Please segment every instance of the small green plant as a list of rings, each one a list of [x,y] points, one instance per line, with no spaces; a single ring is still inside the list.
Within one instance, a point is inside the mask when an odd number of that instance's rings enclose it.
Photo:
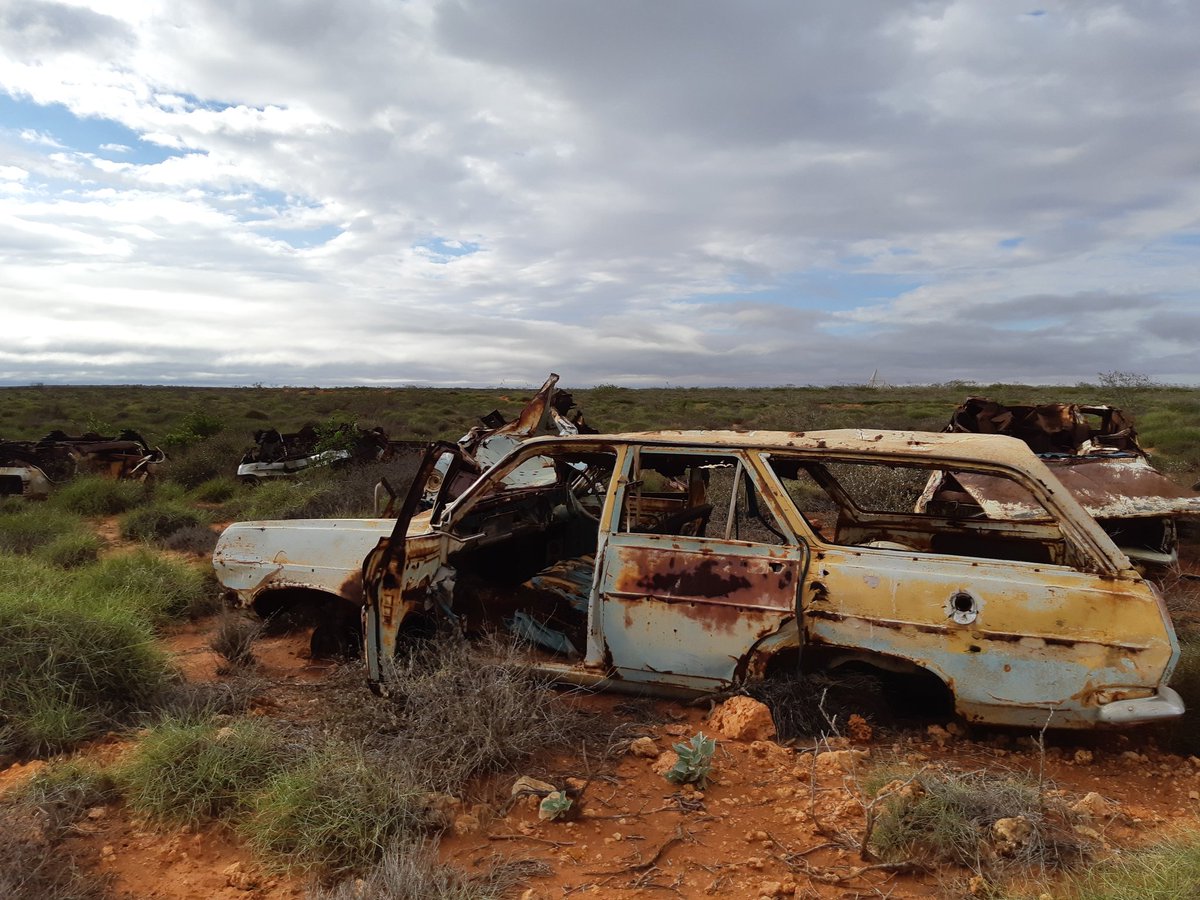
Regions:
[[[541,802],[539,806],[539,819],[553,821],[566,818],[572,809],[573,803],[570,797],[563,791],[554,791],[547,795]]]
[[[356,748],[343,744],[333,744],[306,754],[297,764],[275,775],[254,800],[253,813],[238,826],[256,852],[276,859],[285,868],[337,874],[375,862],[391,843],[419,838],[431,823],[424,803],[428,791],[406,775],[403,759],[369,758]]]
[[[72,532],[60,535],[51,542],[39,548],[34,555],[56,567],[67,569],[78,568],[93,563],[97,560],[102,543],[94,534],[82,532]]]
[[[80,535],[90,533],[84,521],[75,514],[45,505],[24,504],[0,512],[0,552],[30,554],[68,534]]]
[[[207,524],[208,518],[206,513],[183,502],[175,501],[155,501],[154,503],[129,511],[120,518],[120,531],[123,538],[145,541],[163,541],[181,529]]]
[[[162,441],[163,446],[177,448],[185,448],[220,433],[224,427],[224,422],[198,406],[191,411],[167,434],[163,436]]]
[[[238,493],[239,489],[238,483],[233,477],[225,475],[219,475],[207,479],[195,487],[191,492],[191,496],[198,501],[208,503],[224,503]]]
[[[78,476],[56,490],[49,501],[55,506],[85,516],[96,516],[115,515],[133,508],[145,500],[146,486],[141,482],[108,478],[95,475]]]
[[[182,616],[190,617],[210,612],[210,599],[214,592],[207,582],[204,574],[196,567],[149,550],[114,555],[79,571],[78,576],[67,587],[66,593],[79,599],[137,611],[151,621],[158,622]]]
[[[1170,900],[1176,898],[1195,897],[1200,887],[1200,843],[1193,840],[1181,840],[1121,855],[1114,860],[1092,868],[1080,876],[1070,879],[1072,890],[1069,896],[1082,900]]]
[[[699,732],[686,743],[677,743],[673,747],[678,756],[678,761],[666,772],[666,778],[673,783],[680,784],[691,783],[702,789],[706,786],[712,767],[712,759],[716,745],[715,739],[705,736],[703,732]]]
[[[246,811],[257,791],[290,763],[291,752],[274,729],[255,720],[246,719],[222,727],[212,721],[167,720],[151,729],[138,745],[132,756],[113,773],[129,804],[136,810],[159,819],[192,823]]]
[[[210,641],[210,648],[221,656],[235,669],[248,667],[254,665],[253,644],[261,636],[266,623],[258,619],[252,619],[243,614],[228,612],[221,619]]]

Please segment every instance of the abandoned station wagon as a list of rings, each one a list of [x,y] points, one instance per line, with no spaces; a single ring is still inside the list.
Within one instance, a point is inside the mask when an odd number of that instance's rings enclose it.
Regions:
[[[481,475],[456,478],[456,447],[438,444],[428,455],[391,533],[368,556],[363,565],[367,663],[372,681],[405,638],[446,619],[467,634],[505,627],[530,643],[538,668],[565,682],[629,690],[717,691],[746,680],[859,663],[935,681],[949,691],[958,712],[971,720],[1030,726],[1074,727],[1131,724],[1179,716],[1183,703],[1167,684],[1179,650],[1161,598],[1025,444],[1011,437],[845,430],[824,432],[674,432],[541,438],[528,441]],[[996,518],[992,509],[917,502],[932,471],[994,481],[1025,500],[1011,519]],[[436,467],[447,475],[432,509],[417,513],[425,478]]]

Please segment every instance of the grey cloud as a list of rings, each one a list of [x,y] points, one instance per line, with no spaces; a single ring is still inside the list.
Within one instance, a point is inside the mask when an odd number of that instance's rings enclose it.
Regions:
[[[134,43],[133,33],[127,25],[119,20],[85,8],[43,0],[10,0],[0,10],[0,46],[17,55],[80,50],[92,52],[116,53]]]

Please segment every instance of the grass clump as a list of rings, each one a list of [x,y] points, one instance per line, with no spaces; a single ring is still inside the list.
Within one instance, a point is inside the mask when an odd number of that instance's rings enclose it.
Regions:
[[[150,706],[169,681],[170,674],[165,657],[154,645],[150,622],[137,608],[74,596],[64,588],[64,573],[37,562],[9,556],[0,558],[0,682],[0,752],[34,753],[59,751],[133,717]]]
[[[234,669],[246,668],[254,665],[253,644],[264,632],[265,622],[237,613],[229,612],[222,617],[210,641],[209,647],[221,656]]]
[[[1085,874],[1071,881],[1073,892],[1069,895],[1076,900],[1175,900],[1179,898],[1200,896],[1200,842],[1193,840],[1169,843],[1123,855],[1091,869]]]
[[[276,730],[254,720],[239,720],[223,727],[212,720],[167,720],[152,728],[140,742],[131,758],[116,769],[115,778],[129,804],[139,811],[160,820],[195,824],[207,818],[218,818],[247,810],[255,795],[275,775],[284,769],[295,751],[288,747]]]
[[[147,492],[144,483],[126,479],[120,480],[91,475],[77,477],[56,490],[51,499],[53,506],[84,516],[98,516],[115,515],[134,508],[145,500]]]
[[[1008,867],[1065,868],[1079,861],[1086,849],[1068,829],[1049,820],[1036,786],[1024,779],[982,771],[964,772],[938,771],[905,776],[891,771],[867,782],[868,792],[885,798],[869,838],[869,847],[883,859],[893,861],[913,859],[932,865],[948,863],[970,867],[977,871],[984,867]],[[1015,825],[1020,839],[1006,842],[1003,831],[995,826],[1001,819]]]
[[[173,532],[161,542],[166,549],[210,557],[218,541],[218,536],[210,527],[203,525],[194,525],[185,527]]]
[[[75,514],[43,504],[27,503],[21,506],[5,507],[0,513],[0,552],[19,554],[30,554],[67,535],[85,535],[90,533],[84,521]]]
[[[136,610],[154,621],[206,613],[210,606],[210,588],[202,572],[193,566],[148,550],[141,550],[108,558],[80,572],[70,591],[75,597]]]
[[[487,659],[480,659],[479,651],[463,641],[441,640],[397,663],[387,683],[394,707],[395,730],[386,742],[386,755],[405,759],[424,782],[439,790],[458,791],[471,777],[508,768],[547,748],[576,745],[585,734],[591,720],[555,698],[548,680],[537,677],[520,657],[518,648],[497,642],[482,648]]]
[[[239,828],[255,851],[274,858],[287,868],[335,873],[344,872],[370,864],[396,841],[411,840],[432,824],[427,803],[428,791],[405,774],[406,762],[403,758],[369,757],[350,744],[331,744],[304,756],[297,765],[275,774],[254,800],[252,813]]]
[[[49,543],[38,548],[35,554],[38,558],[54,566],[65,569],[74,569],[94,563],[98,558],[100,549],[103,545],[100,539],[91,533],[73,531],[60,535]]]
[[[212,503],[224,503],[238,494],[241,488],[237,481],[231,476],[220,475],[208,479],[196,486],[191,492],[192,498],[199,502]]]
[[[183,502],[169,500],[165,501],[156,500],[154,503],[137,508],[123,515],[119,523],[121,536],[128,539],[150,542],[161,542],[182,529],[206,525],[209,521],[206,513]]]
[[[314,900],[362,900],[365,896],[377,900],[496,900],[513,895],[513,889],[531,875],[548,873],[546,865],[532,860],[521,862],[500,862],[480,872],[470,873],[438,861],[436,844],[431,841],[410,841],[391,846],[379,861],[361,877],[350,876],[328,887],[318,887],[309,895]]]

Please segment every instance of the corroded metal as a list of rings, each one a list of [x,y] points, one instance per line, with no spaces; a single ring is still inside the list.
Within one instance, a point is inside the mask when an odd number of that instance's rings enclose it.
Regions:
[[[476,581],[504,563],[504,547],[537,548],[537,536],[583,528],[595,529],[595,560],[587,607],[587,651],[581,660],[557,658],[537,663],[548,673],[574,683],[699,691],[721,689],[768,670],[773,654],[826,650],[893,670],[906,667],[935,675],[952,693],[960,713],[979,721],[1069,727],[1149,721],[1182,713],[1178,698],[1166,686],[1179,650],[1162,600],[1042,460],[1020,441],[976,434],[846,430],[823,432],[661,432],[530,439],[499,462],[464,493],[417,525],[405,512],[364,563],[369,673],[376,681],[412,616],[459,616],[463,599],[529,614],[519,598],[497,586],[484,592],[459,588],[464,564]],[[1039,506],[1037,517],[975,521],[928,513],[869,513],[845,507],[828,538],[816,532],[776,474],[776,465],[821,467],[832,461],[908,466],[1009,480]],[[731,460],[749,477],[777,525],[775,543],[706,536],[703,523],[695,533],[663,534],[631,527],[705,502],[702,480],[675,484],[674,500],[658,499],[625,518],[620,513],[624,495],[640,481],[639,458],[675,453],[702,466],[708,457]],[[605,453],[616,462],[602,485],[603,509],[595,519],[572,502],[572,459]],[[535,460],[556,460],[557,483],[512,487],[508,475]]]

